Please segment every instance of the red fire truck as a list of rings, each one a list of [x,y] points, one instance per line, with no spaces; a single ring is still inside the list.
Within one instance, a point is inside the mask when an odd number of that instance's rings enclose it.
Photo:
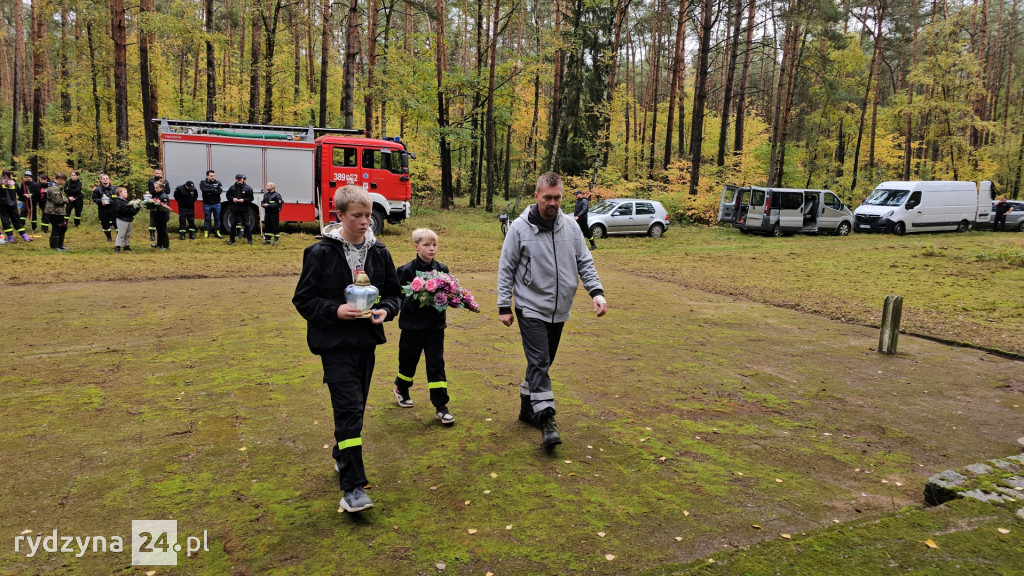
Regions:
[[[409,158],[415,158],[398,138],[374,139],[360,137],[362,130],[328,129],[304,127],[240,124],[160,119],[159,123],[165,177],[173,188],[191,180],[198,186],[208,170],[216,171],[226,190],[232,183],[235,173],[244,173],[257,195],[249,225],[255,228],[262,217],[259,199],[266,182],[274,182],[284,201],[280,216],[281,222],[318,222],[320,228],[334,221],[333,196],[338,187],[350,184],[364,187],[373,199],[373,231],[380,234],[385,222],[398,223],[410,216],[411,185],[409,175]],[[196,214],[201,217],[203,212],[201,199],[196,204]]]

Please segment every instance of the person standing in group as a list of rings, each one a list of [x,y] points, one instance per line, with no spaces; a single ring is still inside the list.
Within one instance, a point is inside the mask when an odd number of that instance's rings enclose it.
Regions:
[[[148,192],[154,200],[156,196],[155,185],[158,183],[162,183],[165,192],[170,193],[171,190],[168,182],[164,178],[162,169],[156,168],[154,171],[154,176],[147,183]],[[150,212],[149,230],[150,234],[150,241],[155,243],[157,239],[157,233],[156,216],[158,211],[154,210]]]
[[[26,232],[18,206],[19,193],[17,184],[13,178],[12,171],[4,170],[0,175],[0,220],[2,224],[6,242],[13,243],[16,232],[24,242],[32,242],[31,236]]]
[[[133,222],[135,215],[139,212],[140,208],[137,201],[132,202],[127,200],[128,194],[127,188],[122,187],[116,188],[116,196],[113,200],[112,205],[112,211],[116,219],[117,233],[114,250],[115,253],[126,252],[131,251],[130,244],[130,238],[133,226]]]
[[[414,405],[409,393],[421,353],[425,358],[427,384],[430,398],[437,419],[444,425],[452,425],[455,420],[447,407],[449,400],[444,358],[444,340],[446,324],[446,310],[439,311],[432,306],[422,307],[409,295],[403,299],[399,320],[400,334],[398,360],[398,371],[393,392],[399,407],[410,407]],[[403,286],[413,282],[419,272],[436,272],[449,273],[448,267],[435,259],[438,246],[438,235],[428,228],[419,228],[412,231],[413,245],[417,253],[415,259],[397,269],[399,284]]]
[[[263,244],[271,244],[276,245],[279,240],[279,221],[283,198],[276,190],[276,185],[272,182],[267,182],[266,187],[261,204],[265,213],[263,234],[264,238]]]
[[[401,291],[392,257],[386,247],[377,241],[370,228],[372,217],[372,200],[364,188],[349,185],[338,188],[333,202],[341,222],[325,225],[320,242],[305,248],[302,269],[292,302],[307,324],[307,342],[311,352],[321,358],[325,383],[329,389],[333,413],[335,445],[332,452],[342,492],[339,511],[355,512],[372,507],[373,503],[363,490],[368,483],[363,463],[361,430],[375,361],[375,346],[387,342],[382,323],[395,317],[401,302]],[[367,314],[347,302],[346,287],[353,282],[361,270],[379,292],[379,300]]]
[[[80,173],[77,169],[70,172],[70,177],[65,187],[65,193],[68,198],[67,210],[65,215],[68,220],[73,222],[75,227],[79,227],[81,223],[81,216],[84,205],[84,200],[82,192],[82,184],[80,178]],[[74,211],[74,217],[71,216]]]
[[[51,229],[49,240],[51,249],[63,252],[67,250],[64,244],[64,238],[67,230],[66,211],[68,200],[63,189],[67,180],[64,173],[56,173],[53,183],[47,189],[44,196],[46,201],[43,211],[44,216],[50,225]],[[43,174],[40,174],[40,181],[43,182]]]
[[[223,191],[222,183],[216,179],[215,170],[208,170],[206,173],[206,178],[200,182],[199,187],[202,193],[202,197],[204,214],[204,238],[208,238],[211,232],[214,232],[217,238],[222,238],[221,227],[221,199]]]
[[[116,196],[115,189],[111,184],[108,174],[100,174],[99,179],[99,185],[94,188],[92,194],[92,201],[97,205],[100,224],[108,242],[113,240],[111,234],[114,224],[114,218],[111,206],[112,199]]]
[[[248,224],[248,219],[254,198],[254,191],[246,182],[246,176],[240,173],[235,176],[235,183],[227,189],[226,196],[230,202],[228,223],[229,227],[229,238],[228,245],[234,244],[236,235],[239,230],[243,231],[248,243],[252,245],[252,235],[251,228]]]
[[[520,387],[521,402],[519,419],[541,429],[543,446],[550,449],[562,442],[554,419],[556,413],[549,370],[556,354],[564,325],[569,318],[572,305],[580,279],[591,298],[594,310],[599,318],[608,311],[603,289],[582,233],[574,221],[561,211],[563,183],[558,173],[548,172],[539,177],[534,194],[536,202],[510,224],[500,255],[497,286],[498,294],[499,319],[506,327],[513,324],[513,305],[520,329],[522,343],[527,362],[526,376]]]
[[[34,209],[34,214],[38,211],[38,221],[41,232],[45,234],[50,232],[49,220],[48,215],[45,210],[46,206],[46,200],[45,195],[51,184],[49,177],[46,172],[38,172],[38,180],[37,193],[33,200],[33,205],[38,207],[38,210]],[[32,228],[35,229],[35,222]]]
[[[198,199],[198,193],[192,181],[186,181],[186,183],[175,188],[173,196],[178,205],[179,223],[179,236],[180,240],[186,240],[186,233],[189,239],[195,239],[196,226],[194,218],[195,216],[195,203]]]
[[[151,208],[150,213],[150,221],[155,227],[155,242],[150,246],[162,250],[169,250],[169,239],[167,229],[171,209],[169,203],[170,197],[165,187],[165,181],[158,181],[154,183],[154,190],[152,199],[157,205]]]
[[[31,170],[26,170],[23,175],[22,180],[22,188],[23,204],[21,212],[22,218],[30,225],[33,232],[37,229],[38,221],[38,213],[41,209],[39,202],[40,195],[39,184],[35,181]]]
[[[591,231],[588,223],[589,201],[581,190],[576,190],[575,195],[576,201],[574,209],[574,217],[583,234],[589,241],[591,250],[596,249],[596,245],[593,239]]]

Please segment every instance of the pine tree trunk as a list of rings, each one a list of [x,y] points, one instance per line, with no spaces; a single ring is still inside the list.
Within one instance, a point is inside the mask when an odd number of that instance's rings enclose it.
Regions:
[[[496,156],[495,141],[494,99],[496,59],[498,32],[500,17],[500,0],[494,0],[494,11],[491,24],[492,30],[489,51],[490,60],[487,99],[486,126],[487,184],[486,205],[484,209],[488,212],[493,212],[493,198],[495,190]]]
[[[367,135],[371,136],[378,133],[374,121],[374,115],[376,82],[378,15],[379,9],[377,0],[368,0],[367,13],[367,79],[364,94],[364,128]]]
[[[718,148],[717,165],[724,166],[728,135],[731,104],[738,49],[743,16],[742,9],[742,0],[735,0],[732,10],[733,28],[728,60],[722,106],[721,125]]]
[[[255,124],[259,120],[260,102],[260,75],[262,63],[261,34],[262,5],[260,0],[253,0],[252,6],[251,23],[249,89],[249,100],[248,123]]]
[[[445,40],[445,25],[446,9],[444,0],[436,0],[435,6],[437,19],[436,41],[434,46],[435,52],[435,63],[437,82],[437,88],[439,139],[439,147],[441,178],[441,209],[448,209],[454,206],[454,197],[452,187],[451,149],[448,140],[448,105],[446,101],[444,89],[444,74],[446,70],[446,60],[447,46]],[[353,4],[357,0],[352,0]]]
[[[141,98],[143,114],[143,123],[147,161],[151,167],[158,167],[160,163],[159,134],[157,125],[150,120],[157,118],[159,114],[156,93],[151,83],[151,72],[149,64],[149,46],[153,40],[152,34],[149,30],[151,25],[150,19],[155,17],[155,0],[141,0],[140,8],[139,53]]]
[[[872,116],[870,129],[868,165],[873,171],[876,165],[875,156],[875,149],[877,129],[877,112],[880,99],[881,83],[880,77],[881,73],[882,44],[883,40],[882,27],[885,18],[886,8],[886,0],[882,0],[877,17],[876,29],[874,34],[876,47],[875,48],[875,55],[877,62],[873,64],[874,70],[874,75],[876,79],[872,99]]]
[[[318,127],[326,128],[327,119],[328,73],[331,36],[331,8],[332,4],[331,0],[323,0],[322,11],[321,34],[321,50],[319,84],[319,108]]]
[[[556,46],[554,57],[554,69],[551,102],[551,109],[549,117],[549,133],[548,140],[549,162],[549,170],[554,170],[557,163],[558,140],[560,136],[561,83],[564,73],[564,57],[562,49],[563,40],[561,28],[562,18],[562,0],[555,0],[555,15],[554,31]]]
[[[95,134],[94,138],[96,146],[96,164],[105,172],[105,161],[103,150],[101,124],[101,102],[99,96],[98,88],[96,58],[92,24],[90,21],[86,26],[90,66],[91,85],[94,108],[94,122]]]
[[[12,117],[11,150],[12,157],[18,156],[20,151],[19,143],[20,135],[20,121],[24,104],[22,94],[24,83],[25,41],[24,18],[24,8],[22,2],[16,1],[12,3],[15,23],[14,51],[11,113]]]
[[[71,125],[71,119],[72,103],[70,89],[70,82],[69,61],[71,57],[68,52],[68,45],[67,32],[69,20],[68,15],[68,11],[66,7],[62,7],[60,12],[61,28],[61,37],[60,60],[59,64],[61,112],[63,121],[66,126]]]
[[[127,82],[127,58],[125,14],[125,7],[124,0],[111,0],[112,34],[114,45],[114,89],[116,149],[120,151],[126,150],[129,138]]]
[[[910,180],[911,168],[911,162],[913,146],[912,133],[912,124],[913,114],[912,109],[915,87],[911,81],[907,87],[907,106],[904,131],[904,147],[903,180]],[[918,23],[918,13],[919,9],[918,0],[913,0],[913,17],[911,23],[913,27],[911,59],[911,64],[910,69],[913,70],[917,64],[917,44],[919,28]]]
[[[206,66],[206,121],[213,122],[216,117],[216,106],[217,94],[216,71],[215,50],[212,38],[214,31],[214,0],[204,0],[206,41],[205,42]]]
[[[263,84],[264,90],[262,116],[261,120],[263,124],[273,124],[273,79],[274,59],[276,47],[276,34],[279,21],[282,0],[274,0],[272,16],[268,23],[266,12],[261,12],[260,17],[265,40],[265,55],[263,68],[264,76]]]
[[[342,112],[344,116],[344,128],[351,129],[354,124],[354,97],[355,73],[360,52],[359,25],[358,0],[350,0],[347,23],[346,42],[342,103]]]
[[[697,194],[699,181],[702,149],[704,110],[707,97],[707,90],[710,44],[710,39],[712,27],[712,0],[702,0],[701,11],[700,39],[694,103],[691,124],[691,142],[690,146],[691,158],[691,170],[689,188],[689,194],[692,196]]]
[[[673,59],[666,131],[666,136],[662,168],[667,169],[671,159],[677,94],[679,83],[680,70],[684,67],[685,52],[684,48],[686,12],[687,0],[680,0],[677,21]],[[682,140],[683,136],[681,132],[678,137]]]
[[[652,66],[652,74],[653,80],[651,104],[652,104],[652,123],[651,128],[650,151],[648,161],[648,177],[653,178],[655,159],[655,152],[658,111],[658,96],[661,74],[661,68],[660,61],[662,49],[662,29],[661,22],[667,9],[665,2],[662,2],[660,10],[657,1],[655,1],[655,22],[658,22],[654,45],[654,60]]]
[[[743,150],[744,140],[744,133],[749,75],[749,71],[753,48],[753,40],[754,22],[756,10],[756,0],[748,0],[748,10],[744,60],[741,75],[739,90],[737,98],[734,143],[734,153],[737,154]]]
[[[41,0],[33,0],[30,5],[30,16],[32,32],[32,59],[33,79],[32,102],[32,145],[31,168],[35,175],[39,170],[39,160],[38,153],[43,146],[42,129],[43,99],[42,94],[43,84],[46,80],[44,60],[45,49],[43,44],[45,33],[44,24],[46,16],[39,13],[44,9],[39,5]]]

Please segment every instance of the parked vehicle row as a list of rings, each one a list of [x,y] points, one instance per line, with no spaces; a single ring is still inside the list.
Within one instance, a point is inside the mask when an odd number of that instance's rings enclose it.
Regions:
[[[754,232],[775,236],[794,233],[829,233],[844,236],[855,230],[859,232],[883,232],[901,235],[909,232],[952,231],[965,232],[972,227],[991,227],[993,219],[992,183],[986,180],[979,183],[951,181],[893,181],[882,183],[852,212],[831,190],[725,186],[720,204],[719,221],[729,223],[743,233]],[[1007,229],[1024,229],[1024,208],[1014,208],[1015,218],[1007,220]]]

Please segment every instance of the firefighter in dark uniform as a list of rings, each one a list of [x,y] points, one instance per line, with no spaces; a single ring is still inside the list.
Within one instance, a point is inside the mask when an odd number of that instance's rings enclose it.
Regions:
[[[114,228],[114,215],[111,203],[115,196],[116,198],[115,187],[110,184],[109,176],[102,173],[99,177],[100,184],[93,189],[92,200],[98,207],[98,215],[100,222],[101,228],[106,236],[108,242],[113,240],[111,233]]]
[[[227,199],[231,202],[229,212],[231,217],[228,221],[230,228],[228,245],[234,244],[236,235],[240,229],[244,232],[248,244],[252,244],[252,234],[251,229],[247,224],[248,219],[254,199],[254,190],[245,182],[246,176],[240,173],[235,176],[236,182],[229,187],[226,193]]]
[[[52,184],[49,179],[48,175],[44,172],[38,173],[38,181],[35,194],[33,198],[33,214],[38,213],[38,220],[33,222],[33,229],[35,229],[37,222],[43,234],[50,232],[49,217],[45,210],[46,204],[46,191]]]
[[[156,199],[155,184],[158,181],[163,183],[165,193],[170,193],[171,189],[169,184],[164,178],[162,169],[158,168],[154,170],[154,177],[150,179],[147,183],[148,192],[153,199]],[[149,229],[151,242],[155,244],[157,240],[157,225],[156,221],[157,211],[150,211]]]
[[[178,205],[179,223],[179,236],[180,240],[185,240],[187,234],[189,239],[195,239],[196,228],[195,221],[195,204],[198,199],[198,191],[192,181],[188,181],[184,184],[175,188],[173,196]]]
[[[400,407],[411,407],[413,402],[409,394],[421,353],[425,358],[427,383],[431,403],[434,407],[437,419],[444,425],[454,424],[454,419],[447,407],[449,400],[444,358],[444,331],[446,327],[446,313],[431,306],[422,307],[410,295],[403,298],[399,319],[400,336],[398,357],[399,361],[398,374],[395,380],[394,396]],[[438,241],[436,233],[429,229],[421,228],[413,231],[411,236],[418,255],[413,260],[397,269],[399,284],[403,286],[411,283],[417,276],[417,272],[435,272],[449,273],[448,267],[435,259]]]
[[[68,202],[66,210],[66,219],[73,221],[75,227],[80,226],[82,210],[84,206],[84,199],[82,193],[82,184],[79,178],[80,174],[79,170],[72,170],[64,190],[68,198]],[[74,216],[72,218],[72,212],[74,212]]]
[[[279,222],[281,207],[283,202],[283,198],[276,190],[276,185],[272,182],[267,182],[264,195],[261,205],[264,209],[265,214],[263,236],[264,234],[264,240],[263,244],[271,244],[276,245],[279,240]]]
[[[33,174],[31,170],[25,170],[22,180],[22,186],[23,204],[21,212],[22,219],[29,223],[33,232],[37,229],[37,213],[41,208],[39,205],[40,192],[39,185],[33,178]]]
[[[15,232],[26,242],[31,242],[32,239],[25,230],[18,206],[19,196],[18,184],[13,179],[12,171],[4,170],[0,176],[0,220],[7,243],[13,243]]]

